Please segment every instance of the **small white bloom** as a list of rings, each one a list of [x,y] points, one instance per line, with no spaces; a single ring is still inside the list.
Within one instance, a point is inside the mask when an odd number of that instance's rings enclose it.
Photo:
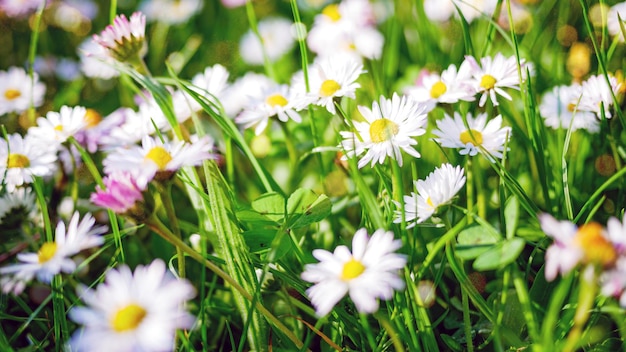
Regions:
[[[94,40],[92,36],[81,43],[77,50],[80,61],[80,70],[88,77],[93,78],[110,79],[119,76],[119,72],[114,66],[115,59],[109,54],[108,50],[96,42]]]
[[[362,228],[355,233],[352,243],[352,252],[344,245],[337,246],[333,253],[322,249],[313,250],[313,256],[321,262],[314,264],[307,264],[301,276],[303,280],[314,283],[306,292],[316,310],[316,314],[323,316],[329,313],[341,298],[347,293],[355,304],[358,311],[362,313],[375,313],[379,307],[377,298],[388,300],[392,298],[394,290],[401,290],[406,285],[397,272],[406,266],[406,259],[404,255],[393,253],[402,246],[401,240],[395,240],[393,232],[380,229],[375,231],[370,238],[366,229]]]
[[[45,177],[49,176],[56,171],[57,151],[54,145],[42,148],[40,143],[29,136],[23,137],[18,134],[12,134],[8,136],[8,141],[4,139],[0,139],[0,174],[5,176],[3,182],[9,192],[13,191],[16,187],[33,182],[33,177],[38,176]]]
[[[156,21],[166,23],[172,25],[186,22],[203,8],[203,1],[199,0],[143,0],[138,8],[145,14],[147,21]]]
[[[588,78],[582,85],[582,97],[578,106],[581,111],[587,111],[595,113],[598,118],[602,118],[602,110],[604,110],[604,116],[608,119],[612,118],[611,110],[610,108],[613,104],[614,101],[613,96],[617,97],[621,85],[616,78],[610,75],[608,76],[609,82],[608,84],[604,75],[596,75]]]
[[[189,88],[195,91],[200,95],[206,98],[214,104],[219,105],[224,92],[228,87],[228,81],[229,73],[224,66],[217,64],[211,67],[208,67],[202,72],[194,76],[191,82],[193,84]],[[193,108],[196,112],[201,109],[200,105],[194,99],[190,97],[190,100]]]
[[[474,87],[477,92],[482,93],[479,103],[480,107],[484,106],[489,97],[495,107],[499,104],[495,95],[500,95],[509,100],[513,98],[502,88],[510,88],[519,90],[520,80],[518,72],[518,65],[515,56],[505,58],[501,53],[497,53],[494,57],[482,57],[480,65],[472,56],[466,56],[465,60],[469,63]],[[525,64],[523,59],[520,64],[523,73],[525,70]]]
[[[407,228],[410,228],[429,219],[440,207],[450,203],[464,185],[466,180],[464,173],[464,169],[459,166],[454,167],[450,164],[446,163],[437,168],[427,176],[425,180],[418,180],[414,183],[417,193],[413,192],[408,196],[404,196],[404,214],[405,220],[408,224]],[[396,210],[394,222],[399,224],[402,220],[401,210]]]
[[[293,23],[289,20],[282,18],[266,18],[258,23],[258,30],[259,34],[262,39],[262,44],[254,32],[250,30],[242,37],[239,48],[242,59],[248,64],[257,65],[262,65],[264,62],[264,51],[270,61],[273,62],[279,59],[293,48],[295,41],[292,35],[291,30]]]
[[[572,131],[579,129],[584,129],[592,133],[597,133],[599,130],[599,122],[594,113],[579,110],[579,104],[582,93],[582,87],[577,84],[569,86],[555,86],[552,91],[545,93],[539,108],[541,115],[544,119],[546,126],[556,129],[560,128],[568,130],[571,126]]]
[[[28,109],[32,101],[34,106],[38,107],[42,105],[44,96],[46,89],[45,85],[39,81],[38,75],[34,74],[32,84],[30,78],[24,69],[17,67],[12,67],[7,71],[0,71],[0,116],[11,112],[22,113]]]
[[[15,225],[20,224],[25,220],[29,220],[35,222],[40,222],[40,217],[38,220],[38,209],[35,195],[30,188],[20,187],[11,192],[6,192],[0,199],[0,228],[9,228]]]
[[[92,351],[97,352],[120,351],[137,351],[152,352],[173,350],[176,330],[192,328],[195,318],[184,310],[184,303],[195,296],[195,289],[187,280],[177,279],[167,271],[164,261],[157,259],[147,266],[139,266],[132,272],[126,265],[107,272],[105,282],[97,286],[95,290],[83,288],[78,292],[87,307],[74,307],[69,313],[70,319],[83,326],[71,337],[70,344],[72,351]]]
[[[462,148],[459,154],[474,156],[478,153],[484,154],[487,158],[491,159],[491,157],[501,158],[505,143],[510,136],[511,131],[511,127],[502,127],[502,117],[499,115],[487,122],[487,113],[479,114],[475,119],[469,112],[466,117],[467,127],[461,115],[456,111],[453,118],[445,114],[443,119],[437,121],[437,130],[433,130],[433,134],[438,137],[434,139],[444,147],[453,148]]]
[[[357,164],[360,169],[369,163],[373,167],[375,163],[383,163],[388,156],[395,159],[400,166],[403,164],[401,150],[416,158],[421,156],[414,147],[418,142],[413,138],[424,134],[427,117],[428,105],[420,104],[405,96],[401,98],[395,93],[390,100],[380,96],[380,103],[374,102],[371,110],[363,106],[357,106],[365,120],[364,122],[352,121],[357,132],[340,132],[343,139],[340,146],[345,150],[344,160],[350,157],[359,156],[365,152]]]
[[[406,87],[404,92],[419,102],[429,103],[433,104],[440,103],[455,103],[461,100],[468,101],[474,101],[476,92],[474,88],[470,83],[470,74],[468,61],[464,61],[457,71],[456,65],[452,64],[445,70],[440,75],[436,73],[431,73],[421,77],[420,82],[415,86]]]
[[[45,118],[40,116],[37,120],[37,126],[32,127],[28,130],[28,134],[34,139],[48,146],[55,145],[59,145],[67,141],[68,138],[75,135],[87,126],[87,112],[86,108],[79,106],[72,107],[66,106],[62,106],[59,112],[51,111],[47,113]]]
[[[221,97],[221,101],[226,114],[231,117],[237,116],[244,108],[250,106],[254,100],[258,100],[262,99],[263,93],[265,91],[276,84],[276,83],[266,76],[262,74],[251,72],[247,72],[244,76],[238,79],[231,85],[224,90]]]
[[[624,36],[622,30],[622,26],[626,29],[626,2],[621,2],[612,6],[609,11],[607,15],[607,28],[610,35],[617,37],[620,42],[624,42]]]
[[[423,5],[426,16],[432,21],[444,22],[449,20],[452,16],[459,17],[458,11],[461,11],[461,16],[469,23],[473,22],[473,20],[483,15],[491,16],[496,7],[497,1],[493,0],[425,0]]]

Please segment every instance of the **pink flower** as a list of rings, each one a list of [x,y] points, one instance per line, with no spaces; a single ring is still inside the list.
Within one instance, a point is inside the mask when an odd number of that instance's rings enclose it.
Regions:
[[[135,179],[132,178],[130,173],[124,172],[116,172],[104,178],[103,182],[105,186],[104,190],[97,185],[96,192],[91,195],[90,200],[95,204],[102,207],[110,209],[116,213],[121,214],[125,213],[132,209],[137,202],[143,202],[143,196],[142,192],[146,186],[140,187]]]
[[[143,57],[143,52],[145,41],[145,34],[146,20],[145,15],[139,12],[135,12],[131,16],[129,21],[124,14],[116,16],[113,24],[109,25],[98,35],[93,36],[94,41],[109,51],[110,54],[119,61],[123,62],[138,55]]]

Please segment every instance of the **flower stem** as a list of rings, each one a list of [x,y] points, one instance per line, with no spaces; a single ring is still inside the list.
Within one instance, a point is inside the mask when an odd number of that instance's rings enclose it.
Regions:
[[[172,184],[171,182],[164,186],[165,190],[163,192],[159,192],[161,196],[161,199],[167,215],[170,225],[172,232],[178,239],[182,241],[178,219],[175,210],[171,195],[171,190]],[[183,251],[180,247],[176,246],[177,259],[178,267],[178,271],[179,277],[184,278],[186,277],[185,262],[185,255]]]
[[[588,319],[595,300],[596,294],[598,288],[595,281],[595,270],[593,273],[593,277],[591,280],[585,276],[585,271],[595,269],[592,267],[586,267],[583,271],[580,276],[578,304],[576,310],[574,318],[574,325],[569,333],[562,352],[571,352],[575,351],[580,341],[583,331],[583,329]]]

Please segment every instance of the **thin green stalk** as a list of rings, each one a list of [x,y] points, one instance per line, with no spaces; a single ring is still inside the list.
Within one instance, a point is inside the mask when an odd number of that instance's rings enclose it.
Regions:
[[[258,24],[252,0],[246,0],[246,12],[250,27],[253,32],[258,39],[261,44],[262,51],[264,60],[263,60],[266,73],[269,77],[276,81],[276,74],[268,55],[264,44],[263,39],[258,30]]]
[[[158,188],[165,188],[159,193],[170,224],[171,232],[176,236],[182,241],[182,238],[179,225],[178,218],[176,214],[175,207],[171,195],[172,184],[170,181],[168,184]],[[186,277],[185,262],[185,257],[184,253],[180,247],[176,247],[178,270],[179,277],[184,278]]]
[[[112,23],[113,23],[115,18],[117,14],[117,0],[110,0],[109,17],[109,22]]]
[[[538,325],[532,305],[532,301],[529,295],[528,289],[526,285],[526,280],[522,279],[521,273],[518,267],[513,265],[513,283],[516,290],[517,296],[520,303],[523,308],[523,314],[525,319],[529,337],[531,342],[536,342],[540,341],[540,335]]]
[[[400,337],[398,335],[395,331],[393,327],[389,322],[388,320],[381,316],[376,316],[380,324],[385,330],[387,332],[396,352],[400,352],[405,350],[404,347],[400,341]]]
[[[594,275],[594,279],[590,280],[586,280],[584,273],[579,276],[579,283],[580,287],[577,307],[574,318],[574,325],[568,335],[564,346],[562,350],[564,352],[569,352],[573,351],[578,347],[583,331],[585,325],[590,315],[596,297],[596,293],[598,289],[595,278],[595,272]],[[588,267],[582,270],[583,272],[589,269]]]
[[[28,72],[31,85],[31,89],[33,88],[35,83],[34,72],[34,63],[37,50],[37,46],[39,37],[40,27],[42,19],[43,12],[46,6],[46,1],[42,1],[38,9],[34,18],[35,20],[33,26],[29,48],[28,62],[29,64]],[[34,125],[36,117],[35,115],[34,98],[35,94],[31,94],[29,103],[28,116],[28,121],[29,125]]]
[[[470,317],[469,306],[469,302],[468,295],[465,289],[461,286],[462,300],[463,316],[464,330],[466,341],[466,347],[468,352],[473,352],[474,348],[473,344],[472,331],[472,327]]]
[[[371,351],[377,350],[376,345],[375,339],[372,332],[372,329],[368,321],[368,315],[366,314],[361,313],[360,315],[359,313],[359,319],[362,327],[361,331],[365,334],[367,341],[369,345],[369,350],[373,350]]]
[[[449,241],[455,238],[460,231],[465,228],[468,222],[467,217],[464,217],[462,220],[449,230],[442,236],[437,240],[430,250],[423,263],[418,270],[415,276],[416,280],[421,279],[434,260],[439,254]]]
[[[469,155],[467,158],[465,170],[466,170],[466,184],[467,206],[467,218],[468,224],[474,223],[473,222],[474,195],[474,175],[472,165],[472,160]]]

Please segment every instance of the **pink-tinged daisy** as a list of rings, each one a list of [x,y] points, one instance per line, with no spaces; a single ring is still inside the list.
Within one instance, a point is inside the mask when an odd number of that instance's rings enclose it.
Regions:
[[[459,166],[454,167],[450,164],[446,163],[437,168],[427,176],[425,180],[418,180],[414,183],[417,193],[413,192],[408,196],[404,196],[404,216],[405,220],[408,224],[407,228],[410,228],[429,219],[434,214],[439,210],[439,208],[450,203],[465,184],[466,178],[464,174],[464,169]],[[399,224],[402,220],[401,210],[396,210],[394,222]]]
[[[42,0],[0,0],[0,11],[5,13],[8,17],[25,17],[35,12],[37,8],[42,4]],[[48,0],[45,2],[49,2]]]
[[[301,117],[298,112],[308,106],[311,100],[302,93],[285,85],[280,85],[274,84],[262,92],[258,97],[253,98],[249,105],[235,118],[235,122],[245,128],[249,128],[254,127],[255,135],[260,135],[268,125],[271,117],[275,116],[282,122],[286,122],[290,119],[298,123],[302,121]]]
[[[621,222],[618,218],[612,217],[607,221],[607,236],[613,244],[618,254],[623,256],[626,255],[626,217],[625,215]]]
[[[109,51],[112,57],[121,62],[125,62],[131,59],[141,58],[145,53],[145,30],[146,22],[145,15],[139,12],[136,12],[131,15],[130,20],[124,15],[118,15],[114,20],[113,24],[109,25],[98,35],[93,36],[93,40]]]
[[[598,118],[602,118],[602,111],[604,111],[604,117],[610,119],[612,116],[610,109],[614,102],[613,96],[618,96],[621,84],[617,80],[616,78],[610,75],[608,77],[609,79],[608,84],[604,75],[596,75],[588,78],[582,85],[582,97],[577,107],[582,111],[587,111],[595,113]]]
[[[470,83],[470,76],[469,65],[466,60],[458,69],[454,64],[451,65],[440,74],[436,73],[431,73],[421,76],[416,86],[405,87],[404,92],[419,102],[432,104],[441,103],[455,103],[461,100],[466,101],[471,101],[475,100],[476,91]]]
[[[495,107],[499,104],[495,95],[500,95],[509,100],[513,98],[502,88],[510,88],[519,90],[520,80],[518,72],[518,63],[514,56],[506,58],[500,53],[496,53],[495,57],[483,57],[479,66],[475,58],[468,56],[464,57],[470,66],[470,71],[473,78],[474,89],[479,93],[483,93],[478,103],[480,107],[484,106],[489,97]],[[525,70],[525,65],[523,59],[520,64],[523,73]]]
[[[605,229],[599,224],[594,222],[588,223],[578,227],[574,224],[568,221],[558,221],[550,215],[545,213],[539,215],[539,220],[543,231],[555,240],[546,251],[545,273],[547,281],[553,281],[557,274],[566,275],[580,263],[585,264],[599,265],[606,268],[614,266],[618,258],[618,254],[613,244],[607,236]]]
[[[72,137],[87,126],[87,109],[81,106],[70,107],[68,106],[62,106],[59,112],[51,111],[47,113],[45,118],[40,116],[37,120],[37,126],[29,128],[28,133],[33,138],[47,145],[59,145],[67,141],[68,137]]]
[[[75,135],[76,140],[82,145],[91,153],[95,153],[99,148],[103,139],[110,135],[111,131],[115,128],[119,127],[123,122],[123,114],[112,114],[103,119],[99,112],[93,109],[87,109],[84,119],[86,123],[85,127]]]
[[[111,351],[136,351],[151,352],[175,350],[175,335],[177,329],[191,329],[196,319],[184,309],[185,302],[195,296],[195,289],[187,280],[175,278],[167,269],[165,263],[158,258],[149,265],[136,267],[133,272],[125,265],[107,272],[104,283],[97,286],[95,290],[82,287],[78,293],[87,306],[72,308],[69,313],[70,319],[83,326],[71,337],[70,346],[72,351],[106,352]]]
[[[46,177],[51,175],[56,171],[57,151],[54,145],[45,147],[42,147],[41,143],[28,136],[24,137],[18,134],[7,135],[8,140],[0,139],[0,175],[5,175],[2,183],[6,185],[7,190],[11,192],[17,187],[26,184],[32,183],[34,176]]]
[[[414,138],[425,133],[425,126],[427,122],[428,105],[420,104],[405,96],[401,97],[394,93],[390,100],[380,96],[380,103],[374,102],[371,110],[363,106],[358,106],[359,111],[364,118],[365,122],[352,121],[357,132],[340,132],[343,139],[340,146],[345,150],[344,160],[363,154],[358,163],[358,167],[361,168],[370,163],[372,167],[377,163],[382,164],[387,157],[395,159],[401,167],[403,163],[401,151],[419,159],[420,155],[414,147],[418,143]]]
[[[567,129],[571,128],[573,132],[578,129],[584,129],[591,133],[597,133],[599,130],[599,121],[593,113],[580,110],[579,105],[582,93],[582,87],[577,84],[569,86],[560,86],[554,87],[552,91],[545,93],[539,108],[541,115],[544,119],[546,126],[556,129]]]
[[[0,71],[0,115],[14,112],[21,113],[27,110],[32,102],[34,107],[38,107],[42,104],[46,89],[45,85],[39,81],[37,74],[34,74],[34,80],[32,81],[24,69],[17,67],[12,67],[7,71]]]
[[[55,239],[51,242],[45,242],[39,249],[37,253],[19,253],[16,258],[21,262],[0,269],[0,274],[9,276],[3,278],[1,282],[3,291],[18,294],[24,289],[26,283],[30,281],[35,277],[41,282],[50,283],[54,275],[61,273],[72,273],[76,268],[76,264],[70,257],[86,249],[96,247],[104,243],[104,239],[101,235],[107,232],[107,228],[103,226],[95,226],[95,220],[88,212],[79,222],[79,213],[75,211],[67,227],[63,221],[59,221],[55,231]]]
[[[136,181],[140,188],[144,188],[155,177],[162,181],[168,179],[180,168],[186,166],[195,166],[200,164],[205,160],[212,159],[216,157],[211,152],[212,148],[211,141],[208,137],[199,140],[193,143],[187,143],[183,141],[171,142],[163,142],[157,138],[147,136],[142,139],[142,146],[132,146],[125,148],[121,147],[116,149],[105,158],[103,162],[105,173],[110,174],[116,172],[129,172]]]
[[[466,117],[467,126],[459,112],[454,112],[454,119],[446,114],[443,119],[437,121],[437,130],[433,130],[433,134],[438,137],[434,139],[444,147],[453,148],[462,148],[459,154],[474,156],[478,153],[484,154],[487,158],[491,159],[491,157],[502,158],[502,153],[504,150],[504,145],[511,133],[511,127],[502,127],[502,117],[499,115],[487,122],[487,113],[479,114],[475,119],[469,112]]]
[[[614,267],[603,272],[600,276],[601,293],[608,297],[616,297],[622,307],[626,307],[626,256],[621,255],[618,259]]]
[[[272,62],[276,61],[292,49],[295,43],[294,37],[292,34],[292,22],[284,18],[273,17],[264,19],[258,23],[258,31],[259,35],[262,39],[262,44],[257,35],[251,30],[245,33],[240,42],[239,48],[240,54],[244,62],[253,65],[262,65],[264,62],[264,54],[267,55],[268,60]]]
[[[306,292],[316,310],[316,315],[323,316],[329,313],[341,298],[348,294],[360,313],[375,313],[379,307],[378,298],[388,300],[392,298],[394,291],[403,289],[405,285],[398,272],[406,266],[406,256],[394,252],[402,246],[401,240],[395,240],[393,232],[380,229],[375,231],[370,238],[366,229],[362,228],[355,233],[352,243],[352,252],[344,245],[337,246],[333,253],[322,249],[313,250],[313,256],[321,262],[313,264],[307,264],[301,276],[303,280],[314,283]]]
[[[137,204],[143,201],[143,192],[146,187],[140,187],[130,173],[126,172],[116,172],[103,178],[104,190],[100,186],[96,186],[96,192],[91,194],[90,199],[94,204],[104,208],[109,209],[118,214],[123,214],[133,210]]]

